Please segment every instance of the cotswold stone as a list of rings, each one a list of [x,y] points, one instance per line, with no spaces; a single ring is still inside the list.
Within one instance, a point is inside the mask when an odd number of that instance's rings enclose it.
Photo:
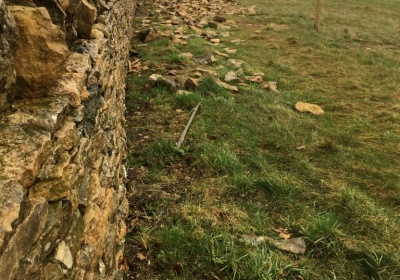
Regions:
[[[191,78],[190,77],[186,79],[184,87],[186,88],[184,89],[195,89],[195,88],[199,87],[200,83],[199,85],[199,79]]]
[[[89,2],[86,0],[82,0],[79,7],[78,11],[76,15],[77,25],[77,29],[76,27],[78,38],[85,39],[90,39],[91,31],[92,31],[92,27],[97,17],[97,11],[95,7]]]
[[[81,103],[81,92],[85,87],[85,83],[87,78],[87,74],[81,73],[68,73],[63,75],[57,82],[57,85],[51,90],[50,95],[59,95],[67,97],[70,105],[74,107],[78,107]]]
[[[15,79],[16,78],[14,65],[15,63],[14,54],[17,44],[17,36],[18,36],[16,24],[13,17],[2,0],[0,0],[0,54],[1,52],[0,61],[0,113],[6,110],[11,108],[11,104],[14,97],[14,93]]]
[[[218,79],[214,79],[214,82],[219,86],[226,89],[231,91],[233,92],[237,92],[239,91],[237,87],[235,86],[230,85]]]
[[[54,157],[57,161],[47,163],[39,176],[39,178],[43,180],[35,184],[30,188],[29,193],[29,197],[44,197],[48,201],[56,201],[67,198],[70,191],[70,187],[77,179],[75,175],[76,170],[76,165],[70,163],[70,158],[69,154],[65,152],[59,156]]]
[[[55,131],[54,137],[57,142],[57,146],[60,145],[62,149],[63,150],[68,151],[75,147],[77,145],[78,141],[78,134],[76,130],[76,125],[75,123],[71,121],[66,121],[68,122],[65,122],[62,128],[60,128],[56,133]]]
[[[224,78],[224,81],[227,82],[236,81],[238,78],[235,72],[234,71],[230,71],[228,72],[227,72]]]
[[[46,98],[22,100],[16,100],[13,104],[15,111],[14,113],[10,114],[6,117],[9,123],[13,124],[26,126],[34,128],[39,128],[49,132],[53,132],[60,128],[70,110],[69,101],[68,97],[55,98],[57,97],[46,97]],[[35,115],[31,113],[35,111]]]
[[[69,55],[67,62],[66,60],[66,69],[71,73],[87,73],[89,72],[91,68],[90,55],[86,53],[78,53],[74,52]]]
[[[34,126],[30,129],[20,127],[16,125],[4,124],[0,124],[0,131],[4,136],[0,138],[0,153],[1,163],[0,167],[1,181],[3,181],[3,178],[10,180],[16,181],[23,186],[22,187],[27,188],[33,184],[41,166],[45,162],[48,151],[51,145],[51,135],[47,132],[39,130],[36,131]]]
[[[74,262],[73,257],[69,248],[65,243],[63,240],[58,246],[56,250],[55,259],[63,264],[68,269],[72,268],[73,262]]]
[[[19,42],[15,56],[15,65],[17,74],[16,93],[16,98],[35,98],[47,95],[50,87],[54,85],[62,72],[64,63],[67,58],[68,50],[65,40],[65,36],[58,26],[54,25],[51,21],[48,11],[44,8],[34,8],[18,6],[9,7],[17,23],[19,30]]]
[[[26,256],[33,245],[38,239],[44,227],[47,215],[47,203],[42,197],[37,199],[29,200],[23,207],[24,212],[23,220],[17,228],[16,231],[9,241],[0,258],[0,274],[3,279],[14,279],[14,278],[18,271],[21,260]]]
[[[23,188],[21,184],[15,181],[7,180],[7,178],[0,178],[0,217],[2,217],[0,224],[0,252],[3,246],[6,236],[11,233],[13,229],[12,225],[17,219],[19,215],[21,201],[23,200],[24,192]]]
[[[163,78],[163,76],[159,74],[153,74],[149,76],[148,81],[149,86],[151,86],[151,87],[156,85],[157,81]]]
[[[63,8],[57,0],[51,0],[53,1],[45,0],[33,0],[34,4],[38,7],[45,7],[49,13],[52,21],[55,25],[58,25],[64,32],[65,30],[65,22],[66,16],[64,8]],[[65,6],[67,3],[64,1],[62,4]],[[10,1],[14,1],[16,0],[12,0]]]
[[[27,130],[17,126],[8,124],[6,125],[0,123],[0,132],[7,137],[0,137],[0,253],[8,235],[13,231],[13,224],[19,216],[20,211],[26,188],[33,183],[39,171],[40,166],[45,162],[46,152],[50,145],[50,137],[49,133],[37,132],[31,130]]]
[[[45,278],[43,279],[47,280],[62,279],[63,272],[62,271],[61,265],[49,263],[44,268],[44,273],[43,273]]]
[[[235,69],[240,69],[245,63],[244,61],[240,60],[233,59],[229,59],[228,61],[227,59],[226,65],[227,67]]]

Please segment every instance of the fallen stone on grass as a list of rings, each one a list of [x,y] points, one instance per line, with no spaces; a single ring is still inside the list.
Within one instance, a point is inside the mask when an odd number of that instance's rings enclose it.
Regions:
[[[261,86],[265,89],[267,89],[275,93],[280,93],[277,89],[277,82],[270,81],[265,83]]]
[[[139,31],[138,34],[139,39],[143,42],[148,42],[153,41],[159,38],[160,36],[156,30],[149,28],[151,29],[147,29]]]
[[[161,77],[163,78],[157,80],[157,84],[158,84],[165,87],[170,90],[174,90],[177,89],[178,85],[175,82],[175,81],[165,77]]]
[[[203,74],[201,72],[197,71],[193,72],[189,75],[192,77],[194,77],[199,78],[203,76]]]
[[[237,50],[235,49],[224,48],[223,50],[228,54],[236,54],[237,52]]]
[[[238,44],[246,42],[246,40],[236,39],[232,40],[231,39],[231,43]]]
[[[192,93],[192,92],[184,90],[179,90],[175,93],[178,95],[191,95]]]
[[[220,43],[220,39],[214,38],[215,39],[211,39],[210,42],[214,44],[219,44]]]
[[[315,115],[321,115],[325,113],[323,109],[319,106],[314,104],[309,103],[297,102],[295,105],[295,107],[298,111],[303,112],[307,112],[311,113]]]
[[[228,56],[226,53],[224,53],[217,51],[213,51],[213,53],[217,55],[222,57],[229,58],[229,54]]]
[[[187,58],[189,60],[191,60],[193,57],[193,55],[189,52],[185,53],[180,53],[179,56]]]
[[[237,76],[242,76],[244,74],[244,70],[241,68],[239,69],[235,71],[237,72],[235,72]]]
[[[194,89],[198,87],[199,87],[199,80],[197,79],[191,78],[187,78],[185,84],[185,88],[188,89]]]
[[[187,42],[178,38],[174,38],[173,41],[175,44],[182,46],[187,46],[188,44]]]
[[[281,241],[274,240],[270,240],[270,243],[280,249],[286,251],[296,254],[304,254],[306,250],[306,245],[304,239],[300,237],[301,238],[291,238]]]
[[[290,252],[296,254],[304,254],[306,250],[306,245],[304,239],[300,237],[298,238],[290,238],[283,240],[275,240],[269,237],[265,236],[243,236],[242,239],[243,242],[256,246],[261,244],[264,243],[268,243],[273,245],[279,249],[285,251]]]
[[[251,82],[260,84],[263,83],[263,77],[261,76],[246,76],[242,78],[245,80]]]
[[[203,31],[201,34],[201,35],[209,40],[216,38],[218,35],[215,31],[209,30],[205,30],[207,31]]]
[[[221,35],[220,36],[225,38],[230,36],[231,34],[228,32],[223,32],[219,34]]]
[[[229,59],[228,61],[227,59],[226,65],[227,67],[237,69],[241,68],[245,63],[244,61],[240,60],[233,59]]]
[[[214,79],[214,82],[219,86],[225,89],[229,90],[233,92],[239,92],[238,88],[235,86],[230,85],[218,79]]]
[[[254,15],[258,14],[256,12],[256,6],[254,5],[250,7],[247,9],[247,14],[250,15]]]
[[[235,72],[234,71],[230,71],[227,73],[226,74],[224,78],[224,81],[227,82],[236,81],[238,78]]]
[[[212,76],[216,76],[219,74],[216,71],[207,69],[200,68],[196,68],[196,71],[200,72],[204,74],[208,74]]]
[[[193,60],[198,63],[203,64],[209,64],[216,61],[215,56],[210,53],[206,53],[201,55],[195,56],[194,55]]]
[[[159,79],[163,78],[163,76],[159,74],[153,74],[149,76],[148,81],[148,85],[152,87],[155,86],[155,85]]]
[[[203,31],[201,29],[196,27],[197,26],[190,25],[189,28],[196,32],[196,33],[200,35],[200,33],[201,35]]]

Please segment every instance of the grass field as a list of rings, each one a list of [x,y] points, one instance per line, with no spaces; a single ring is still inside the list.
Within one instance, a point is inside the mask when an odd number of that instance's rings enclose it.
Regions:
[[[243,5],[257,5],[257,16],[227,16],[237,24],[230,30],[231,38],[223,40],[223,46],[211,46],[201,39],[192,38],[187,46],[178,46],[168,39],[159,39],[138,48],[142,61],[147,61],[153,70],[129,77],[127,81],[127,118],[130,211],[126,249],[128,267],[126,279],[400,279],[400,3],[396,0],[376,1],[368,0],[360,1],[350,0],[324,1],[320,32],[313,31],[314,1],[289,0],[237,1]],[[262,71],[266,81],[277,81],[280,94],[263,89],[258,84],[238,85],[239,93],[233,94],[216,85],[210,77],[205,77],[191,95],[178,95],[162,87],[146,88],[147,78],[151,73],[165,72],[167,67],[184,69],[189,73],[198,66],[194,62],[178,57],[180,52],[191,52],[196,55],[215,49],[221,51],[225,46],[238,50],[233,58],[245,61],[244,75]],[[306,243],[306,254],[298,255],[280,250],[267,242],[254,246],[243,241],[245,236],[265,236],[275,240],[290,237],[302,237]],[[198,102],[202,103],[181,150],[176,150],[175,144],[191,114],[191,110]],[[318,116],[296,111],[294,106],[297,101],[319,104],[326,113]],[[227,71],[222,57],[211,68],[217,71],[222,79]],[[228,41],[236,38],[248,40],[240,45]]]

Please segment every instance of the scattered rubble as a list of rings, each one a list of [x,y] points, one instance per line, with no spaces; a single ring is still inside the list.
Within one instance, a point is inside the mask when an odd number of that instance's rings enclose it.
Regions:
[[[188,78],[185,83],[185,89],[194,89],[198,87],[199,87],[199,80],[194,78]]]
[[[239,69],[243,67],[242,66],[246,63],[244,61],[240,60],[233,59],[229,59],[228,61],[227,59],[226,65],[227,67],[235,69]]]
[[[187,58],[189,60],[190,60],[194,57],[193,56],[192,54],[188,52],[189,53],[183,53],[179,54],[179,56]]]
[[[211,46],[217,46],[221,44],[221,38],[229,37],[230,33],[226,31],[237,26],[235,21],[226,19],[231,15],[239,15],[243,14],[256,15],[256,6],[246,7],[241,7],[236,3],[222,0],[210,1],[197,0],[193,1],[156,1],[154,9],[149,16],[143,19],[141,25],[142,29],[137,32],[137,36],[140,41],[146,43],[161,38],[167,38],[177,45],[184,46],[193,38],[203,38],[208,41]],[[238,50],[225,47],[222,51],[215,49],[199,55],[194,55],[188,52],[180,53],[179,56],[198,64],[205,65],[213,65],[215,70],[202,68],[197,68],[187,73],[186,68],[180,69],[170,69],[158,74],[152,74],[148,80],[148,86],[152,87],[157,85],[161,85],[175,91],[179,94],[190,94],[186,91],[178,89],[182,88],[189,90],[199,87],[199,81],[206,76],[212,76],[216,84],[232,92],[239,92],[238,88],[227,83],[233,82],[245,87],[250,83],[257,83],[262,88],[278,93],[276,82],[265,82],[263,72],[255,73],[251,76],[244,76],[245,61],[230,58],[230,55],[236,54]],[[139,55],[136,51],[131,51],[133,59],[128,62],[128,73],[138,73],[149,68],[138,58],[133,58]],[[217,66],[216,56],[226,59],[225,66],[221,65]],[[216,70],[223,72],[226,68],[230,69],[221,81]],[[236,38],[231,40],[231,43],[243,43],[248,41]],[[174,80],[163,76],[161,74],[174,77]],[[261,33],[261,29],[254,32]]]
[[[214,82],[219,86],[226,89],[231,91],[234,92],[239,92],[238,88],[235,86],[230,85],[218,79],[214,79]]]
[[[238,78],[235,72],[234,71],[231,71],[227,72],[224,78],[225,83],[226,82],[229,82],[238,80]]]
[[[314,104],[309,103],[297,102],[295,105],[295,107],[298,111],[303,112],[308,112],[315,115],[321,115],[325,113],[323,109],[319,106]]]
[[[270,81],[265,83],[261,86],[265,89],[268,89],[273,92],[276,93],[280,93],[277,89],[277,82]]]
[[[148,79],[148,83],[151,87],[155,85],[159,79],[161,79],[163,76],[159,74],[154,74],[150,75]]]
[[[263,81],[263,77],[261,76],[246,76],[244,77],[243,78],[243,79],[250,82],[255,83],[261,84]]]
[[[206,53],[206,54],[195,56],[193,58],[194,61],[200,64],[209,64],[216,61],[215,56],[210,53]]]
[[[224,48],[223,50],[228,54],[236,54],[237,50],[235,49]]]

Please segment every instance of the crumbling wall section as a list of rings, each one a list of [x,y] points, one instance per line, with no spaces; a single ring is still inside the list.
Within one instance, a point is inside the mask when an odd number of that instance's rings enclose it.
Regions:
[[[136,4],[135,0],[4,0],[0,0],[0,206],[0,274],[2,279],[122,279],[121,265],[126,227],[124,221],[128,208],[125,196],[124,177],[125,137],[124,126],[126,65],[132,31],[132,21]]]

